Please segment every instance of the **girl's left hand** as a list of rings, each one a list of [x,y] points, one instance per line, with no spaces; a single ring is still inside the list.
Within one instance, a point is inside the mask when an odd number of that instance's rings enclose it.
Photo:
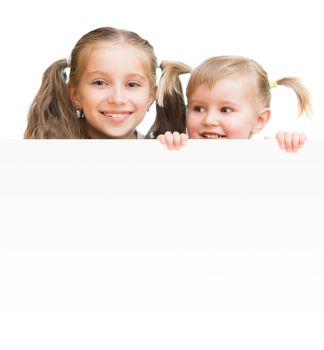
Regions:
[[[276,134],[276,138],[278,142],[280,148],[288,152],[296,152],[301,148],[302,148],[307,138],[305,134],[304,133],[292,132],[294,133],[288,132],[279,132]]]
[[[183,133],[180,134],[177,132],[170,133],[169,131],[164,134],[159,135],[157,138],[160,142],[162,144],[166,145],[166,147],[170,150],[177,150],[179,149],[186,144],[188,139],[188,135]]]

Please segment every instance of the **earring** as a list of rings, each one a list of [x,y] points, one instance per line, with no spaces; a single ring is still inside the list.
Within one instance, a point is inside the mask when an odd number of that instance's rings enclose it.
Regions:
[[[77,119],[81,119],[85,117],[84,116],[82,109],[78,108],[80,107],[75,107],[75,111],[76,117]]]

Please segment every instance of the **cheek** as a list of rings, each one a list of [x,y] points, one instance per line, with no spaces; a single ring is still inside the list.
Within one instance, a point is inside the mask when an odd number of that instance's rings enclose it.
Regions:
[[[195,117],[190,116],[190,114],[188,114],[186,122],[186,126],[188,131],[189,136],[197,132],[201,123],[201,118]]]
[[[227,129],[228,136],[231,138],[244,138],[242,139],[248,138],[252,129],[252,127],[248,121],[247,121],[235,120],[237,121],[232,121],[227,124],[226,127],[224,125],[224,129]]]
[[[150,106],[151,102],[151,95],[146,91],[144,92],[138,92],[131,95],[130,98],[133,102],[133,103],[137,105],[138,108],[145,109],[145,110]]]
[[[99,101],[102,99],[102,93],[99,91],[94,91],[91,89],[83,89],[80,93],[80,100],[82,105],[90,105],[88,106],[94,105]]]

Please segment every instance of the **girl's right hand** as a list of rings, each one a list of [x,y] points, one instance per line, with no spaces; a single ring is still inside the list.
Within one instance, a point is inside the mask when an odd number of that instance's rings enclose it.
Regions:
[[[166,145],[166,147],[170,150],[177,150],[179,149],[186,144],[188,139],[188,135],[183,133],[179,134],[179,132],[174,132],[172,133],[168,131],[164,134],[159,135],[157,138],[161,143],[162,144]]]
[[[281,149],[282,149],[288,152],[297,152],[304,144],[307,138],[305,134],[304,133],[292,132],[294,133],[288,132],[279,132],[276,134],[276,138]]]

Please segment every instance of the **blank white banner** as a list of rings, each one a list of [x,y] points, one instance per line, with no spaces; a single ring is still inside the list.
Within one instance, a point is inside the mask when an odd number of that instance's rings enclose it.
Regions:
[[[282,152],[274,141],[190,141],[181,151],[168,151],[155,140],[131,141],[70,141],[2,141],[0,145],[0,349],[9,349],[259,349],[324,349],[324,220],[323,216],[324,180],[324,141],[309,140],[298,154]]]

